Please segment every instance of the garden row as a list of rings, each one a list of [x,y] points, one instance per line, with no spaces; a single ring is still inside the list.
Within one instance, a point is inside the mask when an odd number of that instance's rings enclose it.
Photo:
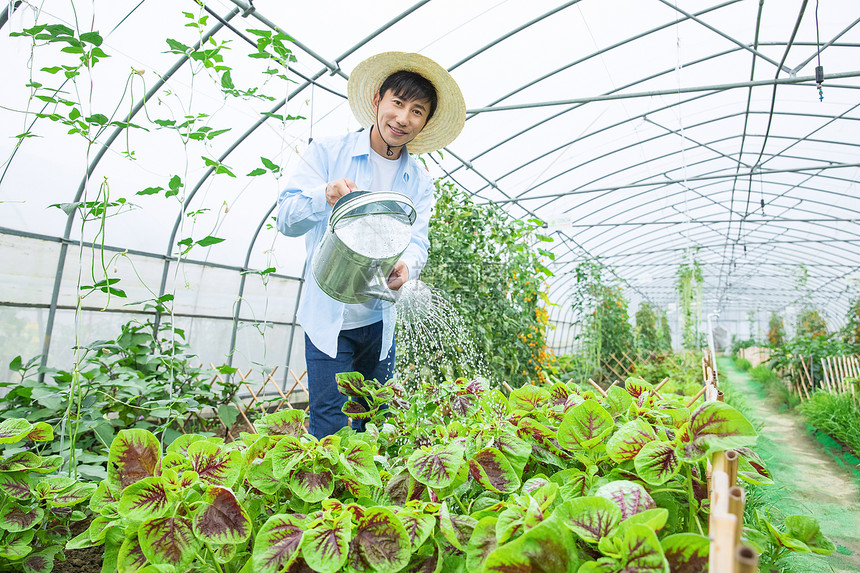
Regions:
[[[164,448],[155,435],[142,428],[120,430],[110,447],[105,477],[97,484],[55,475],[63,459],[57,455],[42,456],[30,443],[51,440],[50,425],[10,419],[0,423],[0,441],[10,444],[30,439],[2,460],[2,557],[7,565],[27,571],[47,571],[73,521],[91,518],[87,529],[66,543],[67,550],[104,544],[104,571],[334,572],[472,571],[621,572],[706,571],[708,562],[709,461],[715,453],[730,450],[738,454],[738,478],[749,483],[770,483],[764,463],[751,448],[757,436],[751,424],[735,409],[717,400],[699,403],[635,377],[605,389],[587,389],[572,382],[523,386],[505,394],[478,381],[463,379],[419,387],[409,394],[396,381],[383,385],[351,373],[339,377],[340,392],[352,398],[343,409],[349,416],[369,422],[365,433],[345,429],[321,441],[306,434],[304,412],[290,409],[266,416],[234,442],[199,434],[182,435]],[[793,516],[775,524],[753,511],[743,530],[743,542],[761,553],[771,545],[825,553],[833,549],[811,517]]]

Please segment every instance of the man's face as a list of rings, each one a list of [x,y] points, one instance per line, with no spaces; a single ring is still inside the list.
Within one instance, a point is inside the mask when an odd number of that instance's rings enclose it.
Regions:
[[[408,100],[394,95],[392,91],[388,90],[381,99],[378,93],[374,95],[373,105],[377,112],[378,128],[386,143],[391,146],[398,146],[406,144],[417,136],[425,126],[431,103],[426,99],[420,99]]]

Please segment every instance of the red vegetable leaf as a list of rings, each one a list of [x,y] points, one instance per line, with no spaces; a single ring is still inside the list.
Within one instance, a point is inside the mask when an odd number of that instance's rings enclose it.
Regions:
[[[469,461],[470,474],[486,489],[494,493],[512,493],[518,490],[520,486],[520,480],[505,456],[496,448],[488,447],[475,453]]]
[[[637,400],[644,392],[652,393],[653,386],[643,379],[639,377],[630,377],[625,382],[625,388],[630,395]]]
[[[242,454],[236,450],[225,450],[223,446],[207,441],[199,441],[193,443],[189,446],[187,454],[193,471],[198,474],[200,479],[212,485],[230,487],[236,482],[242,468]]]
[[[196,509],[193,520],[193,528],[197,537],[205,542],[215,544],[237,544],[247,540],[250,536],[252,527],[250,517],[230,489],[210,486],[205,491],[203,497],[203,505]]]
[[[145,478],[154,476],[160,473],[159,461],[160,457],[160,444],[153,434],[143,429],[126,429],[120,431],[112,443],[109,454],[107,472],[108,483],[115,498],[119,496],[124,488]]]
[[[94,483],[77,483],[53,496],[53,499],[48,499],[48,505],[52,507],[70,507],[78,504],[89,498],[96,490],[98,486]]]
[[[253,424],[259,434],[266,435],[287,435],[297,437],[301,437],[306,434],[305,425],[305,411],[297,409],[285,409],[265,416]]]
[[[0,491],[13,498],[23,500],[31,497],[31,490],[26,472],[9,472],[5,473],[0,473]]]
[[[9,503],[7,502],[0,511],[0,528],[4,529],[9,532],[17,532],[29,530],[41,522],[44,516],[44,512],[41,508],[37,507],[30,509],[26,509],[15,503]]]
[[[300,469],[293,472],[290,477],[289,486],[292,492],[301,499],[310,503],[315,503],[323,500],[329,497],[333,491],[334,487],[334,481],[331,472],[326,470],[320,471],[311,471],[307,469]]]
[[[17,472],[25,470],[30,470],[40,466],[42,460],[39,456],[29,451],[23,451],[15,454],[4,459],[0,459],[0,473],[9,472]]]
[[[301,550],[302,556],[312,570],[322,573],[333,573],[340,570],[347,560],[352,528],[351,514],[347,512],[336,518],[323,520],[312,528],[306,530],[301,541]]]
[[[354,533],[350,554],[354,562],[352,566],[359,570],[369,567],[373,571],[398,571],[408,564],[411,553],[411,544],[405,528],[391,510],[383,507],[374,507],[366,510]]]
[[[377,487],[382,487],[382,484],[379,472],[374,461],[375,448],[366,442],[362,441],[351,442],[341,453],[339,457],[340,466],[343,471],[351,476],[356,476],[365,484]]]
[[[345,372],[336,374],[338,391],[345,396],[354,397],[367,397],[370,393],[365,387],[365,381],[363,375],[358,372]]]
[[[644,488],[640,485],[636,483],[624,480],[617,480],[600,487],[595,493],[596,496],[604,497],[612,501],[618,506],[621,511],[623,520],[631,516],[646,510],[656,507],[655,502]]]
[[[34,426],[26,420],[18,418],[9,418],[0,421],[0,444],[5,443],[12,443],[20,441],[24,439]]]
[[[445,540],[458,550],[464,551],[478,522],[477,520],[469,516],[452,514],[449,510],[446,502],[442,502],[439,512],[439,516],[440,528],[444,536]]]
[[[464,456],[464,445],[455,442],[436,447],[432,449],[422,448],[414,451],[407,461],[407,467],[411,475],[418,481],[432,488],[440,489],[446,487],[452,483],[456,477],[461,466],[465,463]]]
[[[60,546],[54,546],[42,550],[36,553],[29,554],[20,564],[26,573],[49,573],[53,569],[54,559],[54,554],[60,551]]]
[[[255,536],[253,552],[251,557],[253,565],[251,569],[257,573],[279,573],[295,562],[298,556],[303,536],[302,518],[295,515],[276,514],[270,517],[260,529]]]
[[[119,549],[117,557],[117,567],[118,571],[136,571],[144,567],[147,562],[147,559],[142,550],[137,531],[127,535]]]
[[[32,429],[28,432],[27,438],[34,441],[49,441],[53,440],[53,430],[49,423],[39,422],[34,424]]]
[[[143,521],[148,519],[162,517],[168,514],[172,507],[172,503],[175,496],[168,488],[164,480],[160,476],[145,478],[129,486],[122,492],[117,509],[120,515],[131,521]]]
[[[468,571],[481,571],[488,555],[494,551],[498,546],[496,534],[496,526],[498,519],[494,516],[486,516],[479,520],[470,538],[466,551],[466,562]]]
[[[413,551],[419,549],[434,530],[436,522],[435,518],[431,515],[426,514],[419,510],[405,510],[401,508],[396,508],[401,510],[396,513],[397,517],[403,525],[412,547]]]
[[[147,559],[154,564],[168,564],[182,570],[189,565],[202,545],[203,541],[195,537],[190,520],[184,517],[160,517],[143,522],[138,531],[138,535],[141,548]]]
[[[618,506],[610,500],[599,496],[585,496],[566,501],[557,512],[566,527],[578,535],[585,541],[591,543],[598,543],[602,538],[610,533],[615,529],[622,518],[622,513]]]
[[[677,456],[673,445],[665,442],[653,441],[644,446],[636,457],[634,463],[637,473],[641,479],[652,485],[659,485],[664,483],[678,472],[680,461]]]
[[[376,410],[370,411],[367,410],[364,405],[354,400],[347,400],[342,407],[342,412],[351,418],[359,420],[369,420],[374,415]]]
[[[675,573],[703,573],[708,571],[710,542],[707,536],[691,533],[677,533],[666,537],[660,542],[671,571]]]
[[[550,399],[550,392],[544,388],[536,386],[532,384],[527,384],[515,389],[511,392],[508,400],[513,409],[533,410],[538,408]]]
[[[640,418],[636,418],[617,429],[608,440],[606,446],[607,452],[612,460],[617,463],[634,459],[644,445],[656,439],[656,434],[650,424]]]

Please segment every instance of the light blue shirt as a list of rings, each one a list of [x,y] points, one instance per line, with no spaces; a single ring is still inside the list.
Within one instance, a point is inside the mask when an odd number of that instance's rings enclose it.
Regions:
[[[341,178],[352,179],[359,190],[369,190],[373,180],[369,131],[348,133],[345,137],[317,139],[310,144],[278,199],[277,226],[279,231],[288,236],[305,236],[306,248],[305,283],[297,314],[297,320],[315,346],[333,358],[337,352],[337,339],[343,324],[344,304],[325,294],[317,284],[311,268],[314,252],[324,237],[332,207],[326,202],[325,191],[328,182]],[[399,165],[391,190],[409,196],[416,210],[416,218],[412,228],[411,241],[400,259],[409,268],[409,279],[416,279],[426,262],[429,245],[428,229],[431,210],[434,203],[433,182],[426,170],[413,159],[404,148],[398,161]],[[382,301],[383,341],[379,360],[386,358],[393,342],[396,317],[394,305]]]

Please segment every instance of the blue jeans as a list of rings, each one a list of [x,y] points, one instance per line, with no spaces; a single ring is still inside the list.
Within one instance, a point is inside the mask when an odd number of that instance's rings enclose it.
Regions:
[[[309,425],[309,433],[320,439],[335,433],[341,428],[347,425],[348,418],[342,411],[343,404],[347,401],[347,397],[338,392],[336,380],[337,373],[358,371],[363,375],[365,379],[375,379],[382,383],[387,382],[392,376],[395,351],[394,341],[385,360],[379,360],[382,344],[382,321],[370,325],[348,330],[342,330],[338,336],[337,355],[333,359],[315,347],[305,334],[305,353],[308,381],[310,418]],[[358,428],[355,420],[352,426],[358,430],[363,430],[364,423]]]

